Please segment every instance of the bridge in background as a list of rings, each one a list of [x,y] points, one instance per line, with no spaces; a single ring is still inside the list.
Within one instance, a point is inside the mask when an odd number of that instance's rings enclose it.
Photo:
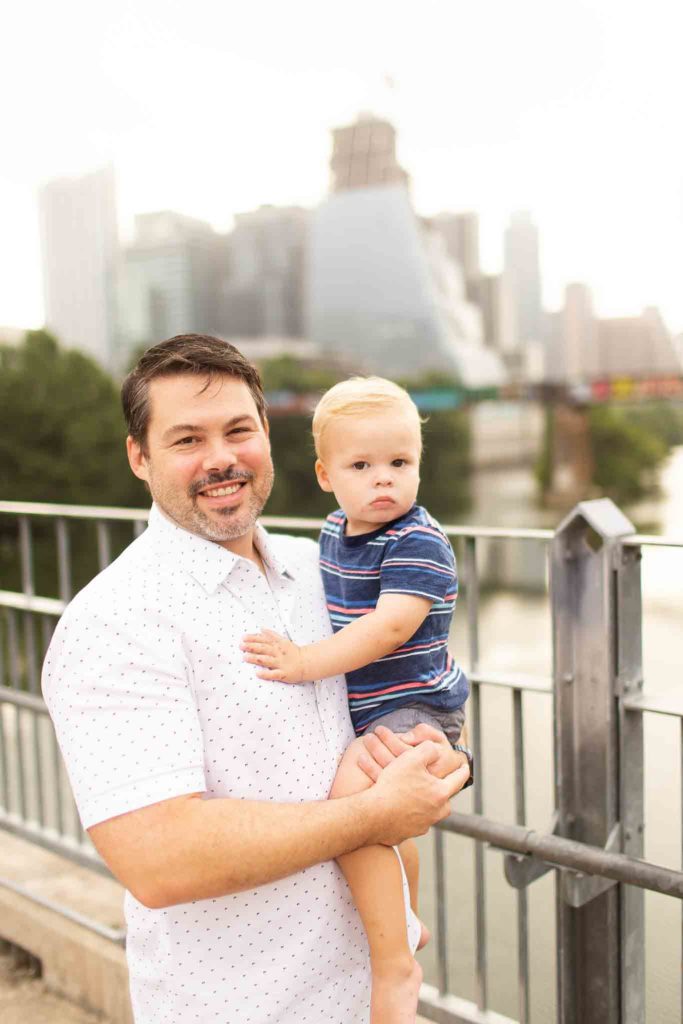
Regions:
[[[557,1024],[642,1024],[645,1018],[645,891],[683,900],[683,873],[677,867],[644,862],[644,763],[643,718],[646,713],[671,716],[679,722],[683,769],[683,695],[665,699],[649,693],[643,682],[641,560],[653,547],[683,548],[683,540],[636,535],[630,523],[608,499],[580,503],[555,531],[446,527],[459,553],[469,649],[468,672],[473,688],[467,717],[478,763],[477,782],[471,791],[472,813],[454,812],[435,833],[433,865],[436,961],[433,983],[422,988],[421,1014],[441,1024],[515,1024],[491,1007],[489,957],[490,941],[485,850],[491,846],[501,852],[506,880],[517,894],[516,945],[519,1024],[529,1023],[532,973],[529,944],[528,888],[549,871],[555,876]],[[75,557],[87,542],[97,554],[93,570],[106,566],[120,545],[143,531],[148,511],[0,502],[0,528],[5,538],[13,537],[22,590],[0,594],[0,827],[100,872],[106,871],[80,827],[53,732],[39,690],[40,663],[57,620],[72,595]],[[548,678],[485,672],[480,631],[479,562],[482,547],[489,542],[544,546],[550,568],[547,598],[553,633],[553,668]],[[474,866],[474,1001],[453,991],[446,844],[449,832],[469,838]],[[514,821],[487,818],[484,765],[485,693],[507,692],[511,704],[514,760]],[[554,813],[545,830],[532,830],[527,823],[528,748],[525,744],[525,694],[551,701],[555,776]],[[40,595],[36,589],[35,550],[48,542],[57,596]],[[274,531],[313,532],[320,525],[309,519],[263,518]]]
[[[683,400],[683,377],[667,377],[635,378],[624,376],[612,379],[602,378],[587,382],[568,385],[541,383],[515,383],[483,388],[447,387],[408,388],[420,411],[430,412],[467,407],[483,402],[499,401],[506,402],[532,402],[544,404],[566,404],[579,406],[617,402],[647,402],[667,400]],[[301,393],[290,390],[270,391],[267,396],[269,410],[272,415],[311,414],[319,398],[319,393]]]

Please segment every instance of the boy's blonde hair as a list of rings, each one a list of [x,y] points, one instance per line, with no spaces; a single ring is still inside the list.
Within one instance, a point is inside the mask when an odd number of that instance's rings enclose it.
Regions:
[[[407,391],[392,381],[376,376],[364,377],[356,376],[336,384],[325,393],[318,403],[314,412],[312,423],[312,430],[316,453],[320,458],[323,437],[326,429],[333,418],[339,416],[354,416],[393,409],[401,410],[413,417],[420,436],[420,450],[422,446],[421,433],[421,421],[417,407]]]

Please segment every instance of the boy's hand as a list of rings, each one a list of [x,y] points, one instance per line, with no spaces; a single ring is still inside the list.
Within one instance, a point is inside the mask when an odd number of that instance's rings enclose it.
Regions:
[[[307,681],[304,674],[304,659],[302,649],[286,638],[271,630],[264,629],[261,633],[245,635],[239,649],[245,652],[244,661],[263,667],[256,674],[259,679],[289,683],[299,683]]]

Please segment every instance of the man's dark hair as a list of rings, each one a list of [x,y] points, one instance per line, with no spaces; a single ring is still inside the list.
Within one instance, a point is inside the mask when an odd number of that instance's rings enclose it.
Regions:
[[[259,372],[233,345],[226,341],[209,335],[184,334],[172,337],[147,349],[124,380],[121,391],[123,409],[129,435],[144,449],[146,444],[150,414],[149,385],[153,380],[178,374],[190,374],[205,378],[204,390],[209,387],[214,378],[220,376],[230,376],[243,380],[249,389],[255,402],[261,422],[266,423],[266,405]]]

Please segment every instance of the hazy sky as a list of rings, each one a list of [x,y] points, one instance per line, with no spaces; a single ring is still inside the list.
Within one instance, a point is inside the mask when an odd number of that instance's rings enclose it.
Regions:
[[[592,284],[599,313],[637,313],[647,303],[659,305],[672,328],[683,330],[683,134],[681,130],[683,5],[677,0],[419,0],[347,0],[343,3],[320,0],[193,0],[100,0],[24,0],[4,16],[0,77],[3,112],[0,122],[0,324],[37,325],[43,320],[35,189],[52,176],[81,173],[112,160],[119,176],[119,214],[125,236],[136,212],[171,207],[228,228],[233,214],[265,203],[314,205],[327,191],[330,129],[368,108],[391,117],[399,132],[399,158],[412,176],[415,204],[421,213],[475,208],[481,215],[483,256],[488,270],[500,267],[502,230],[511,210],[530,208],[540,228],[546,303],[557,306],[565,281],[584,280]]]

